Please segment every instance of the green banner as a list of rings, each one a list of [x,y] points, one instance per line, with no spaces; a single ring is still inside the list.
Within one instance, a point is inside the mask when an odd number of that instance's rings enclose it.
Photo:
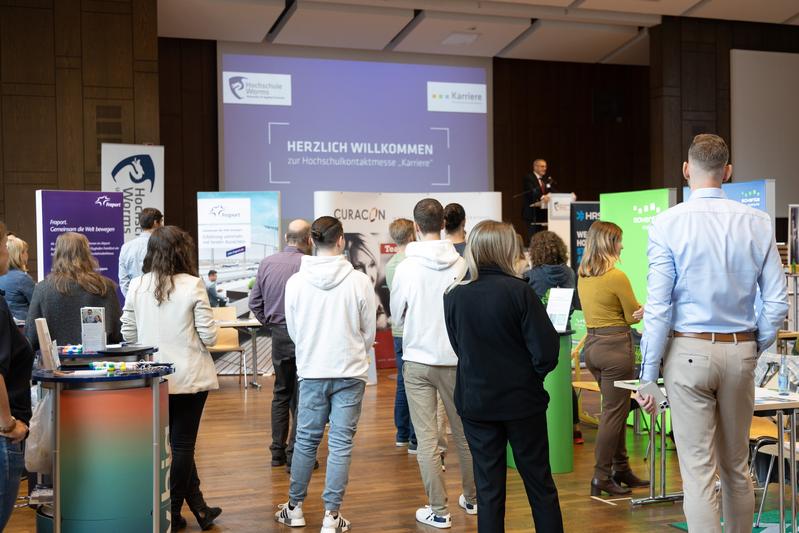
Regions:
[[[649,226],[653,218],[676,203],[676,189],[656,189],[654,190],[600,194],[600,220],[608,222],[612,222],[620,226],[623,232],[623,249],[618,267],[628,276],[638,301],[643,305],[647,296],[647,278],[648,266],[647,251]],[[642,322],[635,326],[641,330]]]

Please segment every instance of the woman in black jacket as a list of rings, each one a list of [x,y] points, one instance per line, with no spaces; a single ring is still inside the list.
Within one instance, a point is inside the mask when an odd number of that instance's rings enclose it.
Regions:
[[[510,225],[494,221],[482,221],[470,231],[465,257],[471,279],[454,284],[444,296],[445,321],[452,346],[458,357],[458,364],[455,401],[472,454],[479,503],[478,528],[480,533],[504,533],[506,466],[506,443],[510,442],[518,470],[523,480],[537,530],[556,533],[564,530],[557,492],[550,470],[546,415],[549,397],[543,387],[544,377],[557,366],[559,339],[542,304],[529,285],[514,274],[515,232]]]

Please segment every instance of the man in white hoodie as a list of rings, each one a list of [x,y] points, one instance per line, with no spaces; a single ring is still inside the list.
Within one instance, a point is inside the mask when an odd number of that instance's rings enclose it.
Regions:
[[[325,430],[325,425],[329,422],[327,470],[323,498],[325,510],[321,533],[338,533],[349,531],[351,525],[339,513],[347,483],[354,437],[361,412],[361,405],[367,379],[368,355],[375,338],[376,310],[373,285],[366,274],[355,270],[342,254],[345,244],[342,223],[334,217],[325,216],[314,221],[310,231],[318,255],[303,257],[299,271],[288,280],[285,291],[285,309],[288,332],[296,347],[297,374],[300,382],[297,429],[293,458],[288,502],[280,505],[275,517],[277,521],[292,527],[306,526],[302,508],[314,467],[317,450]]]
[[[405,260],[397,266],[391,289],[391,313],[399,327],[404,323],[403,348],[403,374],[412,423],[416,433],[418,444],[417,459],[430,505],[416,510],[416,521],[442,529],[451,527],[451,518],[447,505],[447,497],[440,455],[437,450],[438,430],[436,421],[437,395],[441,397],[451,425],[452,435],[459,457],[463,491],[457,503],[469,514],[477,514],[476,493],[471,456],[460,419],[454,404],[454,391],[456,380],[457,357],[449,341],[444,319],[443,296],[446,289],[465,273],[465,263],[449,240],[441,240],[441,231],[444,226],[443,206],[436,200],[427,198],[417,203],[414,209],[414,222],[418,240],[407,245]]]

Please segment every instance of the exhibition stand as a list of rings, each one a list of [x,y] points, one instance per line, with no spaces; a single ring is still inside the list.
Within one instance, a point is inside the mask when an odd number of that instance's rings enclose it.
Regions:
[[[549,396],[549,404],[546,412],[550,462],[550,466],[553,474],[569,473],[573,471],[574,462],[573,447],[571,372],[572,330],[560,333],[560,343],[558,359],[558,363],[555,369],[546,376],[544,383],[544,387]],[[510,445],[507,446],[507,465],[515,470],[516,466]]]
[[[35,369],[32,377],[53,395],[52,421],[53,425],[53,498],[51,507],[42,506],[37,513],[36,533],[106,533],[110,531],[167,533],[170,529],[170,513],[169,472],[171,456],[168,440],[168,383],[162,378],[174,370],[165,365],[141,370],[91,375]]]

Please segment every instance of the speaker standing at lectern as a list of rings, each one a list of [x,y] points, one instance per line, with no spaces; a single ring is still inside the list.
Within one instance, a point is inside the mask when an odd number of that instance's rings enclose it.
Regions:
[[[533,234],[547,229],[549,193],[556,192],[553,179],[547,175],[547,162],[543,159],[536,159],[533,163],[532,171],[525,175],[523,179],[523,207],[522,216],[525,222],[528,244]]]

